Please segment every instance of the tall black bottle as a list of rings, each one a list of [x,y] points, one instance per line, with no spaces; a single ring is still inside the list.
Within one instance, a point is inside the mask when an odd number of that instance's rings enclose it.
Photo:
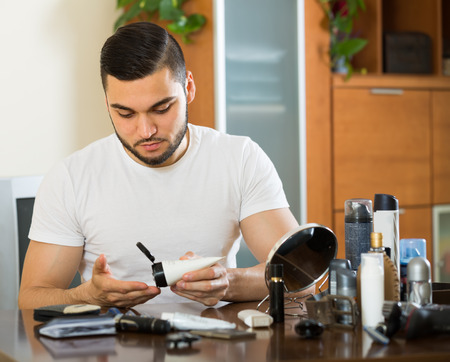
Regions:
[[[274,322],[284,322],[284,293],[283,266],[282,264],[269,264],[269,279],[270,277],[269,286],[269,313],[272,317]]]

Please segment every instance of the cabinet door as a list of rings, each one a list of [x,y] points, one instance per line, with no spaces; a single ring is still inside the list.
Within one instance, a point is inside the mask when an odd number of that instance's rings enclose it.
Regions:
[[[432,94],[433,120],[433,199],[433,203],[439,204],[446,203],[450,203],[450,91],[434,91]]]
[[[399,90],[398,94],[375,94],[369,89],[336,89],[333,93],[333,112],[334,210],[343,210],[345,199],[356,198],[367,198],[373,200],[375,193],[385,193],[395,195],[399,201],[400,207],[416,205],[429,205],[431,201],[430,178],[431,171],[430,158],[430,91]]]

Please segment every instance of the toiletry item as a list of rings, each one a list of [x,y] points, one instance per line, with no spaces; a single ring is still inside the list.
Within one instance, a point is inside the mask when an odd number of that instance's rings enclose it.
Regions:
[[[420,256],[426,258],[426,240],[419,238],[412,238],[408,239],[400,239],[400,280],[401,286],[400,297],[402,301],[407,301],[407,266],[410,260],[416,257]]]
[[[399,301],[400,299],[400,282],[399,278],[398,271],[392,260],[387,255],[383,246],[384,242],[383,234],[379,232],[371,232],[371,247],[368,253],[380,253],[383,255],[384,267],[384,300]]]
[[[397,269],[400,270],[399,245],[399,208],[398,201],[395,196],[386,194],[375,194],[374,200],[373,225],[373,231],[383,233],[383,241],[384,247],[390,249],[390,257],[393,261]]]
[[[155,263],[155,258],[142,243],[138,242],[136,245],[147,257],[152,263],[153,276],[157,287],[167,287],[176,284],[186,272],[202,269],[210,266],[226,258],[224,257],[209,257],[181,260],[164,261]]]
[[[269,286],[269,313],[272,318],[274,322],[284,322],[284,291],[283,268],[283,264],[269,264],[269,279],[270,277]]]
[[[337,273],[338,269],[346,269],[351,270],[351,265],[349,260],[345,259],[334,259],[330,261],[329,270],[329,294],[333,295],[337,295]]]
[[[356,299],[357,292],[356,273],[351,270],[341,268],[337,270],[337,295],[350,297]],[[338,300],[336,303],[337,307],[340,311],[351,312],[351,304],[346,300]],[[352,316],[349,314],[344,314],[338,317],[338,322],[344,324],[352,324]]]
[[[345,201],[344,207],[345,209],[345,258],[350,260],[351,266],[356,271],[361,262],[361,254],[369,252],[370,244],[370,234],[373,228],[372,201],[368,199],[350,199]]]
[[[184,260],[180,260],[164,261],[156,263],[152,265],[153,275],[157,287],[164,287],[173,285],[177,283],[182,277],[186,272],[202,269],[210,266],[224,259],[226,257],[203,257],[205,258],[200,258]]]
[[[167,320],[170,324],[172,328],[179,330],[194,330],[215,329],[232,329],[236,328],[236,324],[213,318],[209,318],[183,313],[176,312],[174,313],[164,312],[160,315],[162,320]]]
[[[432,303],[432,292],[431,275],[430,264],[428,260],[422,257],[415,257],[409,261],[407,268],[407,290],[408,302],[416,303],[422,306]]]
[[[253,309],[245,309],[247,310],[243,310],[238,313],[238,318],[244,322],[248,327],[254,328],[263,327],[267,327],[271,325],[273,321],[273,318],[269,315],[257,310]]]
[[[135,316],[128,315],[124,314],[118,314],[113,317],[116,323],[116,329],[119,331],[124,331],[136,333],[161,334],[165,334],[169,333],[171,327],[169,322],[166,320],[151,317]]]
[[[360,278],[361,286],[361,305],[362,325],[374,327],[379,323],[383,321],[383,316],[382,311],[384,300],[384,277],[383,254],[379,253],[363,253],[361,256],[361,274]]]

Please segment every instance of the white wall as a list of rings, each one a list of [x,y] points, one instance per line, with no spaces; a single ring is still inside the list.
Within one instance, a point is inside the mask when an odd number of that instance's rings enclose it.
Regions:
[[[106,110],[99,72],[99,56],[101,47],[107,37],[112,34],[114,22],[118,14],[115,9],[116,0],[31,0],[11,1],[1,0],[0,5],[1,18],[0,26],[0,177],[45,174],[52,165],[74,151],[97,139],[113,132]]]

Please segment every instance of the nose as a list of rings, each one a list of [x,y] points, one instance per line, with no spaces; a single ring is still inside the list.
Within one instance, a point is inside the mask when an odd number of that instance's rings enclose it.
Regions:
[[[157,130],[157,128],[155,124],[148,115],[142,115],[138,120],[138,125],[137,125],[139,137],[143,139],[147,139],[156,134]]]

